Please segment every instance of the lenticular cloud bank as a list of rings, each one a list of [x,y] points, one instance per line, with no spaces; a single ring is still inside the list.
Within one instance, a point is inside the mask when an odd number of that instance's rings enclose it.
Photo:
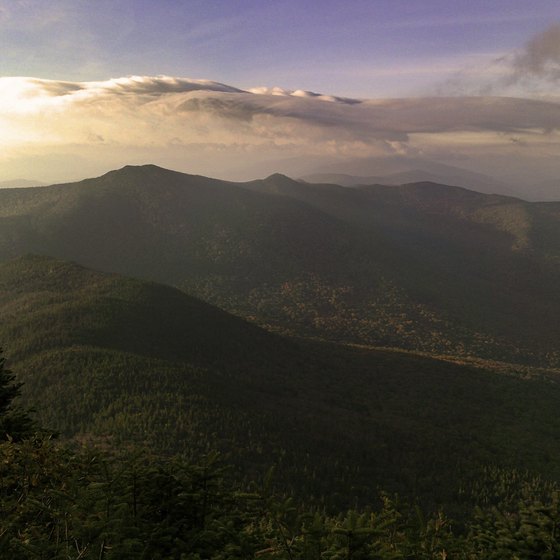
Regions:
[[[133,76],[97,82],[74,82],[21,78],[0,78],[0,125],[2,129],[0,167],[1,178],[30,175],[42,180],[68,179],[102,171],[121,164],[149,161],[191,172],[234,178],[250,178],[256,174],[278,171],[294,174],[317,171],[324,165],[353,158],[373,158],[378,160],[397,156],[419,161],[435,161],[489,174],[502,180],[520,183],[550,181],[560,175],[556,156],[560,147],[560,102],[552,100],[494,97],[444,97],[393,99],[352,99],[299,90],[291,91],[276,87],[241,89],[213,81],[160,76],[154,77]]]

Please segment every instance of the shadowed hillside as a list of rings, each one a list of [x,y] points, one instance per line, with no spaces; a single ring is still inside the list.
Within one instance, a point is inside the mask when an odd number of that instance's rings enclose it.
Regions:
[[[275,464],[279,466],[278,484],[284,489],[296,488],[309,498],[347,505],[355,498],[362,502],[372,501],[380,488],[418,496],[428,504],[438,500],[455,507],[470,501],[469,492],[484,483],[489,467],[528,469],[552,479],[560,476],[557,437],[560,428],[556,412],[560,391],[556,382],[537,377],[524,379],[524,372],[511,369],[507,375],[398,352],[376,351],[286,339],[270,334],[169,287],[94,272],[71,263],[40,257],[26,257],[0,265],[0,338],[9,350],[10,366],[25,383],[25,402],[37,407],[40,421],[72,437],[109,436],[116,445],[139,441],[160,451],[182,452],[192,456],[215,447],[227,452],[249,478]]]
[[[409,349],[438,354],[472,356],[545,366],[557,366],[560,362],[557,346],[558,318],[560,307],[560,230],[558,203],[534,203],[430,183],[385,187],[377,185],[348,189],[334,185],[309,185],[278,175],[250,183],[236,184],[164,170],[155,166],[128,167],[79,183],[42,188],[0,190],[0,259],[30,252],[74,260],[84,265],[173,285],[231,312],[281,332],[325,338],[330,340]]]

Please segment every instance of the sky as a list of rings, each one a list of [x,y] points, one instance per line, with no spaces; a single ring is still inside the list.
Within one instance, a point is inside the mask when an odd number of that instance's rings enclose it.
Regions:
[[[380,161],[403,156],[412,161],[434,161],[483,173],[507,183],[552,183],[559,177],[560,75],[560,2],[556,0],[346,0],[277,0],[273,2],[206,0],[0,0],[0,180],[23,176],[49,182],[78,179],[130,163],[156,163],[184,171],[225,178],[246,179],[277,170],[294,174],[316,171],[355,156]]]

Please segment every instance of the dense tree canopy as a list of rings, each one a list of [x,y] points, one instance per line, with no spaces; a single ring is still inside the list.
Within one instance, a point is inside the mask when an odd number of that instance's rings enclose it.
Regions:
[[[89,448],[76,449],[44,438],[35,438],[20,442],[0,442],[0,557],[22,560],[134,560],[246,560],[250,559],[283,560],[467,560],[555,559],[559,557],[560,501],[557,490],[541,496],[535,488],[524,486],[522,497],[477,509],[459,525],[439,511],[426,516],[418,509],[382,493],[380,506],[329,513],[295,503],[294,499],[271,494],[268,479],[254,481],[244,492],[217,454],[201,455],[196,462],[158,457],[147,451],[128,449],[119,452]],[[496,480],[495,491],[504,482]]]

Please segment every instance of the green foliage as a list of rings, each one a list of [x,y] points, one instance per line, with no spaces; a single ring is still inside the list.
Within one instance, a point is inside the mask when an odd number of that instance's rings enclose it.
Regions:
[[[275,485],[282,494],[299,496],[307,502],[330,510],[372,504],[381,489],[414,499],[433,512],[441,506],[460,519],[472,503],[494,503],[492,494],[499,486],[503,496],[515,501],[522,482],[540,478],[539,488],[560,479],[560,455],[555,439],[560,427],[557,411],[560,389],[552,378],[525,377],[526,370],[493,371],[484,364],[477,368],[404,353],[344,347],[324,343],[280,338],[167,287],[93,272],[76,265],[42,257],[27,257],[0,266],[0,339],[9,346],[13,367],[23,385],[23,403],[36,409],[40,423],[81,441],[103,438],[112,445],[147,444],[157,452],[178,453],[194,458],[215,448],[229,455],[247,483],[274,464],[279,469]],[[509,480],[505,474],[513,471],[519,479]]]
[[[330,514],[296,504],[292,499],[274,495],[270,490],[270,475],[263,485],[253,482],[252,492],[240,492],[231,471],[215,453],[190,462],[180,458],[167,459],[133,448],[115,452],[86,447],[73,449],[43,438],[34,438],[20,443],[6,442],[0,444],[0,557],[5,558],[55,560],[118,560],[122,559],[245,560],[249,558],[271,560],[503,560],[516,558],[552,560],[560,555],[560,493],[554,492],[542,500],[526,488],[524,497],[518,503],[479,509],[459,526],[440,512],[426,516],[419,509],[383,494],[378,507]]]
[[[116,455],[92,449],[72,450],[46,440],[34,439],[19,444],[9,443],[0,445],[0,520],[0,552],[3,557],[58,559],[99,558],[110,559],[143,558],[228,559],[243,558],[328,559],[405,558],[412,549],[417,550],[416,558],[436,558],[442,548],[443,523],[439,517],[412,529],[387,497],[379,512],[360,512],[353,510],[335,517],[296,508],[290,499],[279,499],[265,492],[240,493],[229,480],[215,454],[196,464],[177,459],[169,461],[139,451]]]
[[[504,510],[498,506],[488,510],[479,510],[472,527],[470,539],[473,548],[480,556],[493,560],[497,560],[513,558],[552,560],[560,557],[560,494],[557,490],[542,499],[527,492],[515,509]]]
[[[200,465],[192,465],[178,459],[167,462],[142,453],[132,453],[127,456],[114,456],[86,449],[75,452],[45,440],[35,439],[19,444],[0,445],[1,503],[0,551],[4,557],[56,559],[60,558],[149,559],[166,558],[207,558],[207,550],[220,548],[225,539],[231,547],[233,523],[229,516],[236,502],[233,492],[223,492],[222,472],[215,462],[216,457],[209,457]]]

